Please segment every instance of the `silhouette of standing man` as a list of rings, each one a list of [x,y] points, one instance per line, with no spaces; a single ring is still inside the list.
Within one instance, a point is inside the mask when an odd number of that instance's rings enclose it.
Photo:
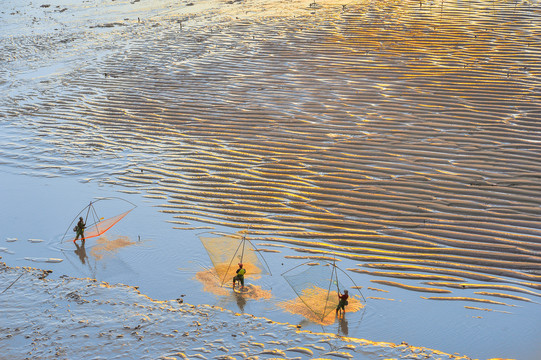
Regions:
[[[84,222],[82,217],[80,217],[78,222],[74,229],[74,230],[76,233],[76,238],[72,241],[75,243],[81,236],[81,239],[83,243],[85,242],[84,231],[86,225]]]
[[[345,314],[345,306],[348,305],[348,299],[349,295],[348,294],[348,290],[344,290],[344,294],[338,293],[339,302],[336,308],[336,313],[338,316],[338,312],[339,310]]]

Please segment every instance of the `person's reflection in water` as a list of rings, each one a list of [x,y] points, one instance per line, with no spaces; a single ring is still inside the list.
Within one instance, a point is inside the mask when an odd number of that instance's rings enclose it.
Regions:
[[[244,312],[244,308],[246,304],[246,300],[244,299],[243,295],[238,293],[234,291],[233,293],[235,297],[237,304],[241,312]]]
[[[76,243],[75,242],[76,250],[74,250],[75,254],[77,254],[79,258],[83,265],[85,264],[86,260],[88,257],[86,253],[85,244],[85,242],[81,242],[83,243],[80,245]]]
[[[343,317],[339,318],[339,325],[338,334],[343,336],[347,337],[349,332],[348,327],[348,323],[344,315]]]

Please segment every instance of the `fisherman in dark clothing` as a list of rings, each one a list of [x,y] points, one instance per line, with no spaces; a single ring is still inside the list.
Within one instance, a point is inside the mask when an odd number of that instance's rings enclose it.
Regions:
[[[76,233],[76,237],[73,241],[74,243],[81,237],[82,242],[85,242],[84,231],[86,225],[84,222],[82,217],[80,217],[78,222],[74,229],[74,230]]]
[[[345,314],[345,306],[348,305],[348,299],[349,295],[348,294],[348,290],[344,290],[344,294],[341,294],[339,291],[338,294],[339,302],[336,308],[336,313],[338,316],[338,312],[339,310]]]

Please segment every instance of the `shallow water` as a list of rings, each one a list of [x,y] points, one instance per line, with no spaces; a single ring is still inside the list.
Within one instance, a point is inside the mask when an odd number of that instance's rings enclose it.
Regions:
[[[18,269],[1,266],[0,271],[0,283],[10,282],[16,284],[0,297],[0,313],[7,326],[0,326],[0,340],[4,357],[11,358],[27,357],[34,358],[104,358],[111,359],[136,358],[141,359],[234,358],[248,358],[269,359],[274,358],[302,360],[326,357],[376,359],[381,357],[401,359],[421,358],[426,359],[470,359],[463,356],[457,356],[430,349],[343,337],[339,337],[331,333],[316,333],[304,331],[296,326],[278,323],[248,314],[242,314],[209,305],[194,306],[177,300],[155,301],[141,294],[131,287],[119,285],[112,285],[91,279],[76,279],[67,277],[53,280],[48,278],[45,272],[34,269]]]
[[[0,102],[1,160],[5,188],[14,189],[8,203],[24,214],[4,221],[5,237],[18,237],[25,240],[1,245],[16,254],[3,254],[4,259],[59,258],[59,251],[67,261],[52,265],[69,273],[140,286],[145,294],[157,298],[175,298],[183,287],[190,290],[193,303],[216,301],[220,306],[236,308],[235,298],[195,294],[202,289],[194,274],[211,263],[195,234],[212,229],[231,232],[249,228],[250,238],[265,244],[266,256],[279,273],[305,260],[294,256],[336,256],[369,298],[364,317],[350,321],[349,336],[408,343],[479,357],[513,357],[532,360],[539,354],[541,275],[540,184],[540,95],[541,15],[538,2],[395,2],[321,3],[317,10],[302,3],[252,3],[169,7],[169,2],[149,9],[147,4],[121,2],[110,12],[98,1],[81,8],[67,2],[68,11],[26,6],[19,15],[14,7],[1,14],[11,35],[2,37],[1,87],[5,95]],[[124,246],[105,260],[92,256],[94,268],[81,263],[79,255],[58,246],[59,237],[73,216],[90,198],[119,192],[141,206],[110,236],[129,236],[134,245]],[[248,302],[244,310],[281,321],[300,322],[302,317],[291,319],[270,302]],[[271,288],[277,302],[294,296],[280,276],[260,279],[260,285]],[[25,238],[46,238],[49,255],[42,256],[43,247],[31,247]],[[34,17],[34,25],[18,32],[11,25]],[[44,206],[57,216],[54,221],[41,220]],[[47,25],[57,22],[59,31]]]

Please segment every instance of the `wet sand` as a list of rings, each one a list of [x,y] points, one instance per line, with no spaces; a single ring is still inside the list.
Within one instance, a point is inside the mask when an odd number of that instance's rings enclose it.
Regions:
[[[540,194],[540,97],[541,15],[538,2],[322,2],[315,6],[295,1],[283,3],[256,2],[160,4],[119,2],[113,5],[103,2],[81,7],[67,2],[49,7],[10,4],[0,17],[9,31],[1,34],[2,52],[0,122],[2,140],[0,163],[2,171],[27,178],[73,179],[150,200],[162,213],[181,240],[167,244],[179,253],[186,242],[196,242],[195,232],[216,229],[234,231],[246,229],[253,240],[266,244],[276,267],[297,265],[300,257],[343,259],[350,276],[365,287],[375,306],[396,306],[383,321],[369,320],[377,339],[404,337],[411,332],[407,319],[400,319],[397,333],[388,330],[393,316],[433,305],[436,313],[449,312],[461,318],[455,327],[472,326],[471,311],[491,316],[476,344],[468,344],[467,335],[445,329],[447,318],[435,327],[452,340],[435,340],[419,329],[420,346],[463,346],[485,357],[519,357],[532,360],[541,350],[535,344],[541,333],[528,325],[514,332],[524,342],[506,346],[500,343],[512,321],[505,312],[540,320],[541,265]],[[43,257],[9,238],[22,237],[19,229],[4,233],[4,259],[51,264],[62,257],[54,253]],[[49,242],[64,228],[39,234]],[[206,262],[204,251],[191,243],[200,263]],[[278,280],[264,280],[283,291]],[[364,326],[354,336],[364,336]],[[151,249],[144,256],[158,255]],[[401,310],[399,302],[411,306]],[[123,268],[119,260],[113,269]]]
[[[0,328],[0,340],[2,344],[2,356],[8,358],[85,358],[192,359],[244,359],[253,358],[268,359],[273,358],[292,359],[337,358],[374,358],[384,355],[388,358],[408,358],[421,356],[426,359],[470,359],[427,349],[418,348],[405,344],[379,343],[327,334],[310,333],[292,325],[276,323],[264,318],[234,312],[214,306],[184,304],[178,300],[155,301],[141,294],[134,288],[123,285],[112,285],[91,279],[77,279],[67,277],[51,281],[43,271],[27,268],[12,268],[1,265],[0,270],[0,282],[16,284],[0,296],[1,311],[4,323]]]

